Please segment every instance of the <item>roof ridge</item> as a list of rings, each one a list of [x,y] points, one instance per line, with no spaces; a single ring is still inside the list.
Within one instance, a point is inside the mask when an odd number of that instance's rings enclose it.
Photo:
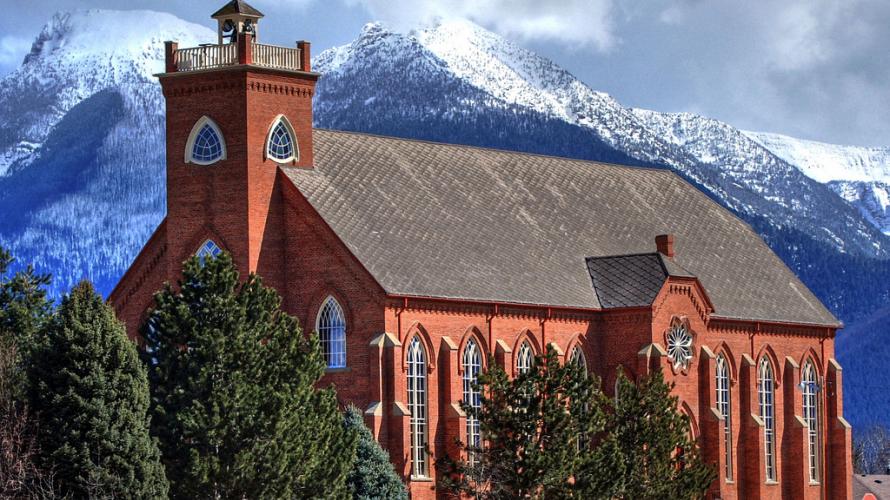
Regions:
[[[669,173],[683,180],[682,176],[667,166],[639,166],[582,159],[565,156],[559,156],[547,154],[512,150],[474,145],[451,143],[425,139],[409,138],[364,132],[340,130],[328,128],[314,127],[313,130],[328,133],[361,136],[414,143],[427,144],[431,145],[488,152],[504,153],[509,155],[513,155],[542,158],[619,168]]]

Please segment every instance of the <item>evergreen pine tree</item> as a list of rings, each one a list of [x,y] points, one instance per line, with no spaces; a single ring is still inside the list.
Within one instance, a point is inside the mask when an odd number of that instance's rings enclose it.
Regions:
[[[670,394],[672,387],[665,382],[661,371],[656,371],[636,385],[621,374],[617,385],[618,395],[614,400],[604,400],[610,408],[607,412],[606,432],[579,475],[580,489],[584,498],[642,499],[684,499],[701,498],[716,477],[715,471],[703,461],[689,432],[690,426],[687,416],[678,411],[678,398]],[[602,470],[608,470],[608,475],[602,475]]]
[[[0,349],[13,356],[3,384],[8,385],[4,388],[14,400],[21,402],[25,395],[26,380],[23,369],[36,339],[36,334],[50,317],[52,306],[47,298],[46,287],[50,282],[50,276],[37,274],[31,264],[16,273],[10,273],[14,259],[7,250],[0,248]]]
[[[377,443],[369,429],[365,426],[361,412],[356,406],[350,406],[347,410],[344,421],[346,427],[358,433],[358,443],[356,457],[347,480],[347,486],[351,497],[355,500],[373,500],[377,499],[398,500],[407,500],[408,496],[406,489],[400,477],[396,474],[388,453]]]
[[[554,350],[549,347],[546,356],[537,358],[531,370],[511,380],[503,369],[490,358],[488,371],[479,375],[478,385],[481,389],[481,409],[462,404],[465,413],[479,419],[485,446],[476,447],[459,444],[464,456],[460,461],[448,456],[438,462],[443,474],[440,488],[483,499],[560,498],[571,497],[577,489],[575,477],[590,451],[589,437],[603,430],[604,418],[601,412],[599,382],[574,363],[561,365]]]
[[[316,335],[305,338],[296,320],[280,310],[280,296],[253,274],[241,283],[230,256],[223,254],[217,258],[187,260],[178,288],[169,284],[155,296],[156,305],[142,328],[152,389],[153,429],[159,439],[171,486],[171,495],[178,498],[335,498],[347,496],[346,479],[355,455],[357,434],[344,426],[333,389],[318,390],[315,386],[326,370]]]
[[[80,498],[165,498],[167,493],[167,485],[156,442],[149,435],[149,391],[145,369],[140,362],[135,344],[128,339],[123,326],[87,281],[75,287],[63,300],[56,314],[48,324],[30,360],[29,374],[32,408],[39,421],[39,458],[45,469],[52,469],[60,495]]]

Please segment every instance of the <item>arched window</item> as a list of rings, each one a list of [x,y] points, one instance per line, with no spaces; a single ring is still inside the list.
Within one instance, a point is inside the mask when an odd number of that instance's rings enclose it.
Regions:
[[[517,356],[517,373],[522,374],[527,373],[531,370],[533,362],[533,352],[531,346],[528,341],[524,341],[520,347]]]
[[[407,357],[408,407],[411,414],[410,421],[411,454],[412,466],[412,477],[428,477],[428,467],[426,449],[428,441],[427,422],[427,367],[426,354],[419,336],[414,336],[408,347]]]
[[[462,375],[463,387],[463,400],[465,404],[477,410],[481,409],[481,395],[479,390],[476,386],[478,375],[481,370],[481,353],[474,338],[470,338],[465,345],[462,359],[463,377]],[[467,442],[468,446],[478,448],[481,444],[481,437],[479,420],[476,416],[468,415],[466,420]],[[469,453],[469,459],[471,463],[475,463],[475,453]]]
[[[206,240],[201,246],[196,253],[196,257],[197,255],[202,267],[208,258],[215,258],[222,252],[221,248],[217,245],[211,240]]]
[[[202,116],[193,127],[186,144],[185,155],[185,162],[203,165],[209,165],[226,158],[226,145],[222,134],[219,128],[215,122],[207,116]]]
[[[328,368],[342,368],[346,366],[346,324],[342,308],[333,297],[328,297],[318,314],[316,329],[319,334],[322,349]]]
[[[807,425],[808,433],[809,477],[811,482],[818,482],[820,477],[819,465],[820,449],[819,442],[820,438],[817,391],[819,390],[815,367],[810,359],[804,365],[802,376],[802,391],[804,420]]]
[[[582,350],[580,346],[576,345],[572,350],[570,354],[570,363],[574,364],[583,368],[586,374],[587,368],[586,359]]]
[[[764,430],[765,476],[767,481],[776,481],[775,450],[775,423],[774,390],[774,379],[772,366],[768,358],[765,355],[760,361],[758,368],[759,381],[758,386],[758,390],[760,410],[760,415],[764,425]]]
[[[727,481],[732,481],[732,437],[731,414],[731,404],[730,383],[729,368],[725,357],[722,353],[717,359],[716,364],[716,392],[717,408],[723,419],[725,450],[725,477]]]
[[[267,139],[266,152],[268,158],[280,163],[285,163],[298,160],[299,153],[294,131],[291,125],[285,116],[279,115],[273,123]]]

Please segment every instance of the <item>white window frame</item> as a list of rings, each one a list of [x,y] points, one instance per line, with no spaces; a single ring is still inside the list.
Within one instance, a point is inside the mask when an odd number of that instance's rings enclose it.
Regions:
[[[812,360],[807,360],[802,370],[801,383],[804,420],[807,426],[808,461],[809,479],[811,483],[819,483],[821,471],[820,464],[821,453],[820,436],[819,401],[819,397],[817,389],[818,379],[816,370]]]
[[[195,253],[195,256],[197,256],[201,262],[202,266],[208,257],[217,257],[223,251],[222,248],[211,239],[208,239],[203,242]]]
[[[481,392],[475,385],[478,381],[478,376],[482,368],[482,358],[480,349],[475,339],[471,338],[465,343],[462,359],[462,372],[463,403],[477,410],[481,409]],[[472,415],[467,415],[466,421],[467,445],[476,448],[481,447],[481,432],[479,419]],[[477,458],[475,453],[469,453],[468,459],[471,464],[475,464]]]
[[[533,366],[534,358],[533,350],[529,341],[525,340],[521,343],[517,353],[516,364],[517,375],[524,374],[530,372]]]
[[[299,146],[295,132],[292,125],[285,115],[281,114],[274,119],[267,133],[264,150],[264,155],[265,159],[273,161],[280,164],[294,163],[298,161],[300,156]],[[293,154],[289,157],[285,159],[281,159],[274,157],[269,154],[269,149],[271,144],[272,136],[279,123],[283,124],[291,139],[293,146]]]
[[[224,136],[221,131],[217,123],[209,117],[204,115],[196,122],[191,131],[187,140],[184,155],[184,163],[191,163],[204,166],[213,164],[227,159],[227,148]],[[209,161],[199,160],[193,157],[193,149],[199,133],[205,125],[209,125],[211,129],[215,132],[220,142],[221,150],[221,156],[214,160]]]
[[[716,394],[717,408],[723,420],[723,435],[725,447],[725,467],[724,472],[726,481],[733,481],[732,434],[732,419],[731,394],[729,364],[722,352],[718,357],[716,363]]]
[[[775,379],[772,364],[765,355],[760,361],[758,368],[758,391],[760,411],[760,415],[764,425],[763,429],[765,470],[765,478],[767,482],[776,482],[775,441],[776,437],[775,430]]]
[[[586,374],[588,371],[586,357],[580,345],[575,345],[570,353],[569,362],[581,366]]]
[[[410,413],[411,471],[411,477],[425,479],[429,477],[429,466],[427,454],[428,436],[428,395],[427,358],[425,349],[419,335],[415,335],[408,346],[407,357],[407,382],[408,408]]]
[[[338,301],[332,296],[328,296],[323,302],[317,313],[316,322],[316,330],[318,334],[327,369],[342,369],[347,367],[346,359],[347,355],[346,344],[346,340],[348,329],[344,310]],[[330,320],[330,318],[324,318],[326,314],[334,314],[340,325],[342,325],[342,339],[333,339],[331,336],[338,327],[336,323],[322,324],[322,320]],[[335,352],[335,344],[341,348]],[[330,308],[333,312],[327,313]],[[337,359],[333,359],[335,355]]]

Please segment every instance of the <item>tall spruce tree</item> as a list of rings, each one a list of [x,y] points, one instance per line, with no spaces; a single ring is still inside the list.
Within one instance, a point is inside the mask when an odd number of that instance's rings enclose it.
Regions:
[[[335,498],[347,496],[346,479],[355,455],[357,432],[345,428],[333,389],[318,390],[315,386],[326,369],[316,336],[304,337],[296,319],[281,311],[279,295],[253,274],[241,283],[230,256],[223,254],[217,258],[187,260],[179,286],[166,285],[155,297],[156,306],[142,328],[152,389],[153,431],[159,438],[174,498]]]
[[[408,496],[406,489],[401,479],[396,473],[388,453],[377,443],[369,429],[365,426],[361,412],[356,406],[350,406],[347,410],[343,424],[348,428],[357,431],[359,437],[356,456],[347,480],[349,495],[355,500],[374,500],[378,499],[397,500],[407,500]]]
[[[703,461],[690,434],[690,424],[687,416],[678,411],[678,398],[671,395],[671,386],[665,382],[661,371],[656,371],[635,384],[621,374],[617,384],[618,396],[614,399],[603,400],[608,406],[606,432],[579,475],[579,489],[584,498],[641,499],[686,499],[701,498],[716,477],[715,471]],[[607,475],[602,475],[602,469],[609,471]]]
[[[489,370],[479,375],[478,385],[481,390],[481,408],[461,405],[468,416],[478,418],[485,444],[482,448],[459,443],[464,456],[460,461],[449,456],[439,461],[443,475],[441,486],[445,490],[484,499],[547,498],[565,498],[577,495],[576,476],[582,466],[586,464],[590,446],[589,438],[602,431],[605,421],[601,411],[599,382],[574,363],[560,364],[556,352],[550,347],[545,356],[537,358],[531,370],[511,380],[503,369],[491,358],[488,364]]]
[[[29,375],[32,408],[39,421],[39,458],[45,470],[52,469],[59,494],[77,498],[166,498],[167,486],[157,444],[149,435],[149,392],[146,371],[139,359],[135,344],[128,339],[123,326],[87,281],[75,287],[63,300],[57,312],[48,324],[31,357]]]

